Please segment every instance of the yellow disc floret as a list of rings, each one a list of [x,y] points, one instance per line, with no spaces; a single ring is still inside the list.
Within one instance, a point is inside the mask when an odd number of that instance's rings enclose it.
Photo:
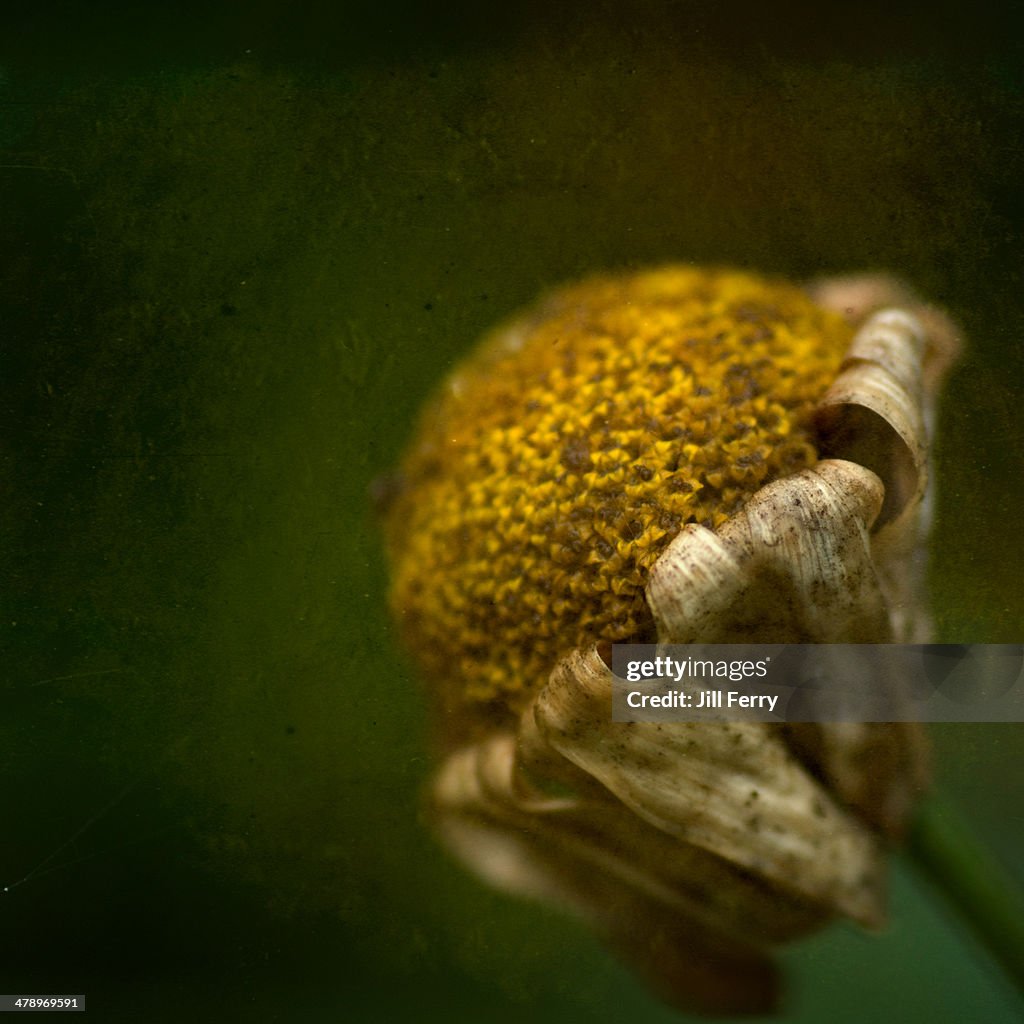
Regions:
[[[421,420],[419,436],[400,468],[398,493],[387,513],[387,539],[393,570],[392,604],[408,646],[449,705],[496,700],[514,711],[544,683],[557,658],[575,646],[598,641],[652,640],[652,621],[643,593],[653,563],[685,522],[717,527],[763,484],[811,465],[816,459],[810,414],[835,374],[851,336],[841,318],[815,307],[799,288],[738,272],[672,267],[625,276],[593,278],[557,292],[526,317],[486,339],[480,350],[452,376]]]

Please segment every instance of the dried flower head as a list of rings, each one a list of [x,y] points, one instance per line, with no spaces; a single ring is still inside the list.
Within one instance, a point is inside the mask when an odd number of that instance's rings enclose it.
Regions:
[[[882,837],[897,835],[924,780],[924,741],[914,725],[615,724],[610,717],[611,675],[601,651],[611,642],[852,642],[923,638],[927,623],[916,593],[925,504],[927,408],[955,340],[947,321],[887,278],[833,280],[802,289],[742,272],[672,267],[623,277],[598,277],[564,289],[489,339],[452,377],[424,416],[386,516],[393,607],[405,641],[435,689],[446,756],[435,777],[432,798],[440,831],[467,863],[501,887],[566,904],[585,916],[674,1003],[709,1011],[761,1010],[773,1004],[777,985],[768,949],[842,914],[873,927],[884,917]],[[894,301],[905,309],[873,313]]]

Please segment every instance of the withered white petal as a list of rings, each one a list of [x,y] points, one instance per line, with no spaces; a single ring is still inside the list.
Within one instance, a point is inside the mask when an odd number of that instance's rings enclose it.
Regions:
[[[882,503],[882,484],[872,472],[850,462],[826,461],[809,470],[764,487],[715,533],[694,524],[684,528],[656,563],[649,578],[647,597],[662,642],[678,644],[744,642],[864,642],[886,638],[887,610],[872,560],[869,530]]]
[[[792,754],[777,731],[763,723],[614,723],[610,716],[613,675],[595,651],[564,658],[536,702],[536,716],[542,734],[556,750],[601,782],[631,810],[662,831],[755,873],[780,890],[840,911],[870,927],[882,923],[882,860],[877,842],[861,824],[842,810]]]

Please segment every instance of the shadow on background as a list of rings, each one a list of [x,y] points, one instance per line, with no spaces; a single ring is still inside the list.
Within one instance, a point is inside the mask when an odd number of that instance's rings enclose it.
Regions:
[[[268,1],[247,5],[43,5],[21,15],[0,42],[0,191],[3,518],[0,851],[0,991],[85,992],[92,1019],[405,1020],[672,1020],[571,921],[484,890],[445,860],[418,819],[419,791],[429,769],[422,693],[391,639],[384,611],[385,571],[365,495],[373,477],[393,462],[428,391],[483,330],[553,284],[591,270],[681,260],[744,265],[799,278],[860,268],[896,271],[959,317],[972,344],[943,405],[933,584],[938,641],[1020,642],[1024,570],[1016,512],[1024,495],[1021,401],[1021,55],[1010,4],[900,11],[876,2],[824,14],[816,5],[704,4],[487,8],[317,4],[301,15]],[[891,931],[880,939],[838,929],[794,950],[791,1021],[1011,1019],[1008,995],[899,873]],[[1021,863],[1021,726],[938,728],[938,772],[1007,861]]]

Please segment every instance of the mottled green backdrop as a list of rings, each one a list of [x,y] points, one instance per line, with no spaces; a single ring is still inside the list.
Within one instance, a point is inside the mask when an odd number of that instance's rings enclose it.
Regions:
[[[895,270],[954,312],[971,341],[943,407],[932,590],[941,641],[1024,640],[1024,567],[1019,510],[1024,493],[1021,201],[1023,52],[1010,3],[952,6],[672,3],[491,7],[317,4],[295,14],[285,2],[185,4],[41,3],[0,31],[0,445],[3,497],[0,588],[0,889],[0,992],[86,992],[91,1020],[673,1021],[573,922],[486,890],[447,861],[417,819],[428,764],[423,697],[386,624],[384,567],[366,496],[371,479],[395,460],[420,402],[481,331],[554,283],[595,269],[680,260],[738,264],[799,277],[857,269]],[[1013,1020],[1020,1006],[902,867],[896,872],[891,930],[877,938],[839,927],[791,952],[791,1022]],[[1024,726],[937,729],[939,777],[1010,866],[1024,863]]]

